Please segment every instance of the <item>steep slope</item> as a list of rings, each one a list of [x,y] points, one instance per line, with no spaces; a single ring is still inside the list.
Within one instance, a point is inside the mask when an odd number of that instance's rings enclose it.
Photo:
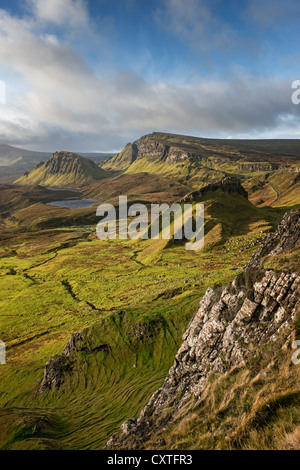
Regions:
[[[42,158],[49,158],[52,153],[44,152],[31,151],[11,146],[10,145],[0,144],[0,167],[6,167],[10,165],[14,165],[18,163],[22,162],[23,167],[36,165]]]
[[[244,273],[236,278],[227,288],[209,288],[200,302],[200,306],[183,337],[183,342],[162,388],[155,392],[137,420],[133,418],[123,425],[120,432],[115,434],[107,444],[107,448],[127,449],[154,448],[300,448],[299,422],[300,414],[300,376],[297,364],[292,362],[291,342],[299,332],[300,288],[299,250],[300,238],[300,210],[285,215],[276,233],[270,235],[245,268]],[[277,256],[281,257],[280,270],[268,269],[268,263],[272,265]]]
[[[35,167],[41,160],[45,160],[51,157],[51,153],[43,152],[30,151],[23,149],[4,144],[0,144],[0,166],[1,172],[0,179],[0,183],[11,183],[17,178],[24,174],[25,171],[28,171]]]
[[[1,243],[2,262],[1,291],[1,339],[7,343],[8,359],[7,367],[1,369],[0,447],[9,449],[46,448],[100,449],[127,418],[138,415],[153,393],[162,385],[181,342],[181,337],[207,288],[218,283],[229,282],[249,259],[255,247],[265,235],[262,231],[271,230],[281,211],[270,208],[255,208],[243,195],[224,191],[220,187],[205,193],[203,200],[207,210],[207,249],[197,253],[188,253],[182,243],[170,245],[153,256],[156,240],[135,241],[97,240],[92,230],[42,230],[37,225],[34,235],[29,232],[16,234],[11,238],[2,232]],[[44,393],[37,393],[46,362],[55,355],[63,356],[62,362],[53,360],[48,363]],[[38,206],[34,205],[14,213],[16,219],[24,211],[38,223]],[[54,378],[57,372],[55,365],[62,365],[59,387],[51,378],[51,363]],[[58,208],[61,220],[56,222],[55,227],[66,227],[66,212]],[[65,346],[72,333],[79,333],[69,345]],[[28,187],[18,188],[26,191]]]
[[[299,200],[299,181],[298,176],[300,168],[300,143],[296,140],[237,140],[209,139],[154,132],[126,145],[121,152],[102,164],[103,169],[119,173],[134,174],[145,172],[154,175],[159,175],[184,184],[188,184],[190,189],[200,188],[210,183],[219,181],[226,176],[240,176],[254,204],[259,205],[275,205],[279,206],[296,204]]]
[[[27,172],[14,183],[17,184],[37,184],[45,186],[66,187],[77,187],[98,180],[107,176],[104,170],[102,170],[92,161],[73,153],[61,151],[55,152],[48,161],[39,163],[34,169],[29,172]]]
[[[239,179],[234,177],[226,177],[220,181],[209,184],[196,191],[189,193],[176,202],[182,206],[187,203],[195,202],[204,204],[205,220],[204,226],[205,240],[203,251],[208,252],[214,247],[223,246],[223,250],[229,250],[231,237],[243,235],[254,231],[258,234],[277,225],[278,218],[281,215],[276,211],[271,211],[267,208],[259,209],[248,201],[248,196]],[[145,247],[137,258],[144,263],[149,264],[160,255],[161,251],[177,244],[181,245],[183,241],[174,239],[174,221],[171,219],[170,228],[170,233],[171,239],[150,240],[145,243]],[[178,219],[176,225],[176,231],[180,226]],[[243,242],[247,247],[247,242],[244,238]],[[182,233],[184,233],[184,227],[182,224]],[[151,231],[151,223],[149,229],[149,234]]]
[[[119,171],[127,170],[133,164],[131,171],[135,171],[140,164],[140,160],[147,159],[148,163],[165,164],[160,171],[167,171],[167,165],[184,165],[188,163],[200,163],[209,169],[214,169],[215,165],[230,169],[234,164],[234,169],[244,172],[272,171],[282,164],[291,165],[300,163],[300,145],[298,140],[237,140],[209,139],[154,132],[144,136],[132,143],[127,144],[123,151],[101,164],[103,168]]]

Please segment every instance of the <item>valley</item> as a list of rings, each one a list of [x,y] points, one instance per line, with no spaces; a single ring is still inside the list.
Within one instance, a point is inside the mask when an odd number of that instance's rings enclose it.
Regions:
[[[0,286],[0,339],[6,343],[8,363],[0,368],[0,449],[101,449],[124,422],[139,415],[154,392],[163,385],[182,341],[182,337],[208,288],[219,291],[240,275],[251,257],[275,230],[285,214],[300,209],[300,144],[298,140],[248,141],[206,139],[153,132],[126,146],[120,153],[98,164],[79,155],[68,152],[57,152],[44,163],[27,170],[25,174],[0,186]],[[235,415],[226,393],[232,393],[232,402],[245,411],[251,410],[258,399],[259,386],[253,383],[260,356],[256,362],[235,373],[231,368],[211,376],[204,396],[205,402],[191,398],[172,424],[170,438],[154,425],[153,435],[147,434],[147,448],[237,448],[233,434],[230,442],[225,439],[227,430],[233,428],[242,415]],[[186,251],[183,242],[174,240],[97,240],[96,233],[96,204],[106,202],[116,205],[120,195],[127,195],[129,203],[141,202],[145,204],[182,202],[186,199],[205,203],[205,247],[199,252]],[[297,243],[289,253],[268,261],[270,267],[296,273],[299,267]],[[277,349],[279,369],[285,371],[287,382],[280,385],[283,394],[296,393],[299,379],[287,373],[287,357],[282,358]],[[284,436],[296,431],[299,408],[298,396],[292,397],[295,416],[279,421]],[[274,370],[270,379],[271,386],[264,384],[260,403],[265,404],[275,398],[277,384]],[[237,397],[244,380],[249,390],[247,405],[239,403]],[[284,446],[276,433],[261,446]],[[73,207],[79,201],[91,200],[92,207]],[[125,445],[139,448],[139,441],[129,439]],[[215,424],[205,421],[203,410],[214,418]],[[225,422],[224,427],[211,435],[212,430]],[[200,423],[202,438],[194,431]],[[56,207],[57,201],[70,207]],[[261,368],[267,367],[265,358]],[[244,437],[245,447],[250,442]],[[112,443],[117,448],[124,444]],[[215,404],[209,401],[210,393]],[[229,411],[224,411],[225,401]],[[184,419],[185,408],[188,418]]]

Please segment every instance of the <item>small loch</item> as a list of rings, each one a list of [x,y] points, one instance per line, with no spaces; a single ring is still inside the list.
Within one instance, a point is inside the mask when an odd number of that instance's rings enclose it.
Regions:
[[[92,199],[75,199],[73,200],[67,200],[55,201],[48,203],[47,204],[47,205],[52,206],[65,208],[74,209],[84,209],[92,207],[93,205],[98,203],[99,201]]]

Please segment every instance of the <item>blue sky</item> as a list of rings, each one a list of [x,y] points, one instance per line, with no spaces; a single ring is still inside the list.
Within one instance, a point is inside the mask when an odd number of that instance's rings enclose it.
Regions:
[[[299,39],[300,2],[295,0],[83,0],[0,0],[0,79],[6,83],[6,105],[0,105],[0,141],[29,148],[52,151],[59,149],[79,151],[115,151],[144,134],[154,131],[163,131],[210,137],[263,138],[300,138],[299,107],[291,103],[291,82],[300,78],[299,65],[300,54]]]

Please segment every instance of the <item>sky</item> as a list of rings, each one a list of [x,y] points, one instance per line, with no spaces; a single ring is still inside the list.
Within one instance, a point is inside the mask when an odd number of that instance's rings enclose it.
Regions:
[[[292,103],[292,82],[300,78],[300,0],[0,0],[0,120],[0,142],[34,150],[48,151],[63,150],[89,152],[114,152],[145,134],[155,131],[219,138],[300,138],[300,106]],[[2,95],[5,83],[5,100]]]

